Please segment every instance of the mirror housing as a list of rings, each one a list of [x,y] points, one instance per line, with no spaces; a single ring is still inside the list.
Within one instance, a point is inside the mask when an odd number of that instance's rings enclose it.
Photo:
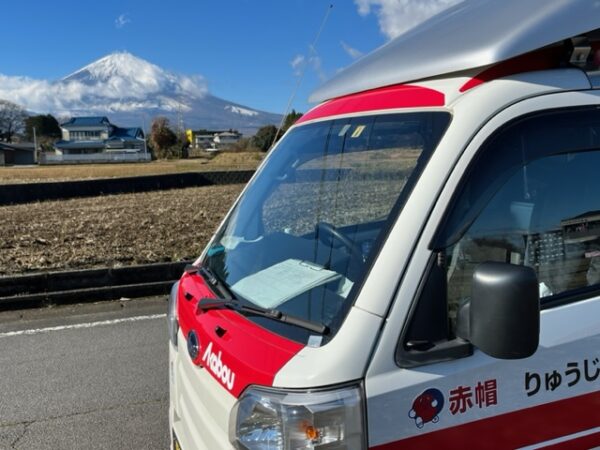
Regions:
[[[457,324],[457,333],[460,337],[468,340],[487,355],[501,359],[522,359],[534,354],[539,344],[540,316],[539,285],[535,271],[529,267],[497,262],[485,262],[478,266],[473,275],[472,298],[463,304],[459,310]]]

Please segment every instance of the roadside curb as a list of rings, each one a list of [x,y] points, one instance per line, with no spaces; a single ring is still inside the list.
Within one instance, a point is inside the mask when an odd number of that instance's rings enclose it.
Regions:
[[[161,263],[115,268],[92,269],[63,272],[51,272],[9,277],[0,277],[0,311],[34,308],[53,305],[92,302],[111,300],[117,300],[122,297],[131,298],[168,294],[171,286],[180,276],[185,266],[190,262],[183,261],[172,263]]]

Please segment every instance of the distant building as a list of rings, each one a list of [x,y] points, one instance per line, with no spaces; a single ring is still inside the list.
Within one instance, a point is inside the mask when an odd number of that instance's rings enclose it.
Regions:
[[[144,150],[144,134],[142,129],[138,127],[134,128],[122,128],[110,123],[107,117],[74,117],[61,125],[62,139],[54,145],[58,154],[87,154],[116,151],[137,152]]]
[[[203,130],[198,132],[192,132],[194,138],[193,141],[195,147],[210,150],[220,150],[239,141],[243,135],[235,130],[230,130],[226,131],[220,130]]]
[[[0,166],[11,165],[28,165],[35,164],[35,160],[34,145],[31,143],[23,143],[17,144],[0,142]]]
[[[214,135],[213,133],[209,134],[203,134],[205,133],[201,134],[198,134],[194,135],[194,146],[197,148],[203,148],[201,149],[211,148],[214,140]]]
[[[43,155],[42,163],[110,162],[133,161],[144,161],[151,159],[147,153],[144,132],[140,127],[128,128],[122,128],[110,123],[108,117],[73,117],[68,121],[61,124],[62,139],[54,144],[55,155]]]
[[[566,243],[567,242],[585,242],[598,240],[600,236],[600,211],[590,211],[579,216],[561,221],[561,225]]]
[[[224,148],[237,142],[242,138],[242,134],[236,131],[225,131],[227,132],[222,132],[215,135],[214,140],[213,140],[215,148],[220,149]]]

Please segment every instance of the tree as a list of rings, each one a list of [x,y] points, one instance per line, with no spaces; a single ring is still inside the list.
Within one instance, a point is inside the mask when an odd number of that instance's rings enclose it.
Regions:
[[[273,125],[267,125],[260,128],[257,132],[251,139],[251,145],[258,148],[264,152],[268,151],[272,145],[274,140],[277,133],[277,128]]]
[[[295,111],[293,108],[290,113],[286,115],[281,132],[279,133],[282,135],[299,119],[301,118],[303,114]]]
[[[0,100],[0,132],[6,140],[7,142],[11,142],[14,134],[23,130],[24,121],[27,116],[25,109],[16,104],[6,100]]]
[[[58,122],[55,117],[50,114],[45,115],[36,115],[27,117],[24,122],[25,126],[25,134],[28,140],[32,141],[34,137],[33,129],[35,128],[37,138],[44,140],[45,137],[48,140],[57,139],[61,137],[61,130]]]
[[[242,138],[237,141],[231,144],[225,148],[226,151],[234,153],[243,152],[257,152],[262,150],[255,147],[253,143],[253,138]]]
[[[177,136],[170,127],[169,120],[165,117],[160,116],[153,119],[150,132],[150,141],[156,152],[156,156],[159,158],[165,158],[171,156],[171,150],[177,142]]]
[[[285,133],[303,114],[295,111],[293,108],[292,111],[286,115],[282,123],[281,128],[277,130],[273,137],[271,144],[272,145],[282,137]]]

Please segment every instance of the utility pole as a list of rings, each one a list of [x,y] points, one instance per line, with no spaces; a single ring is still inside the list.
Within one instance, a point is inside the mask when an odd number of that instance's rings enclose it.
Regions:
[[[184,130],[184,125],[182,109],[182,103],[180,99],[177,100],[178,108],[178,127],[179,135],[183,134],[185,129]]]
[[[144,154],[146,158],[147,156],[147,135],[145,127],[145,115],[146,114],[142,113],[142,130],[144,134]]]
[[[34,163],[38,164],[38,150],[37,141],[36,130],[35,126],[31,128],[33,129],[34,150]]]

